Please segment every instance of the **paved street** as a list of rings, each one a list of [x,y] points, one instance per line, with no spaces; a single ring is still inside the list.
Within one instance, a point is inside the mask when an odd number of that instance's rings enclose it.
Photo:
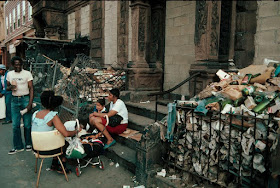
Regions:
[[[94,168],[90,166],[84,169],[80,177],[77,177],[74,172],[75,166],[67,165],[72,169],[72,173],[68,175],[69,181],[68,183],[64,176],[56,172],[46,171],[46,169],[51,165],[51,159],[45,159],[42,169],[40,180],[39,187],[43,188],[47,188],[51,187],[56,188],[63,187],[72,188],[76,187],[83,188],[83,187],[106,188],[112,187],[121,188],[125,185],[133,186],[133,174],[126,170],[121,166],[117,167],[115,163],[113,164],[111,160],[101,155],[102,160],[104,164],[105,168],[104,170],[99,169],[98,167]],[[0,124],[0,141],[1,145],[0,150],[1,167],[0,170],[0,188],[25,188],[36,187],[37,174],[34,173],[35,163],[35,158],[32,152],[28,152],[24,151],[13,155],[8,155],[8,151],[12,148],[12,124],[4,125]]]

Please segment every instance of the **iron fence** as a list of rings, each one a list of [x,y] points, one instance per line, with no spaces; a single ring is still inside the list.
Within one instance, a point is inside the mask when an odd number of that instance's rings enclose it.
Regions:
[[[190,173],[220,185],[226,188],[230,182],[237,184],[242,187],[266,187],[270,173],[271,163],[270,156],[275,152],[278,141],[278,135],[276,131],[278,127],[278,122],[270,115],[265,117],[253,116],[249,116],[244,112],[241,114],[235,114],[232,112],[225,114],[215,111],[209,111],[207,116],[193,112],[195,108],[191,106],[185,107],[181,107],[177,105],[177,121],[174,130],[174,139],[169,145],[167,160],[168,168],[172,168]]]

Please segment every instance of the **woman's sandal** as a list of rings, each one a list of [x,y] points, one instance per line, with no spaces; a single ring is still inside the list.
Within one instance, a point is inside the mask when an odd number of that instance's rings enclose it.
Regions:
[[[49,169],[51,171],[57,171],[59,166],[57,165],[53,165],[53,163]]]
[[[58,166],[57,172],[61,174],[64,174],[63,170],[61,166]],[[72,172],[71,169],[69,169],[64,166],[64,167],[66,174],[70,174]]]

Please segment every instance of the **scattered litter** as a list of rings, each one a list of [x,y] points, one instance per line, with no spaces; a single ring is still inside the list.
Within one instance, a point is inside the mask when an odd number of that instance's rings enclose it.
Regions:
[[[125,152],[121,152],[122,156],[124,153]]]
[[[177,179],[181,179],[182,178],[177,178],[176,175],[171,175],[173,176],[169,176],[168,178],[173,180]]]
[[[167,170],[163,169],[159,172],[157,172],[157,175],[160,176],[165,177],[166,175],[166,171]]]
[[[130,186],[128,185],[123,185],[123,188],[130,188]]]
[[[116,163],[115,167],[118,168],[119,167],[119,163]]]
[[[145,104],[146,103],[150,103],[149,99],[148,101],[141,101],[139,102]]]
[[[199,184],[196,184],[192,185],[192,187],[197,187],[198,185]]]
[[[140,186],[133,187],[136,188],[145,188],[145,186],[144,185],[140,185]]]
[[[110,162],[109,165],[112,166],[114,165],[114,162]]]

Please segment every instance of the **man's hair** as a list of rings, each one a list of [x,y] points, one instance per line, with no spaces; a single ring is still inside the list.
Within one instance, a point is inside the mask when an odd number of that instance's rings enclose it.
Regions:
[[[14,56],[11,60],[11,64],[14,66],[16,60],[17,60],[22,64],[23,64],[23,60],[18,56]]]
[[[41,103],[46,109],[53,110],[57,107],[61,105],[63,101],[63,97],[59,96],[55,96],[54,93],[54,91],[44,91],[41,95],[40,97],[41,101]]]
[[[113,95],[119,99],[120,93],[119,89],[115,88],[114,88],[109,91],[112,95]]]

